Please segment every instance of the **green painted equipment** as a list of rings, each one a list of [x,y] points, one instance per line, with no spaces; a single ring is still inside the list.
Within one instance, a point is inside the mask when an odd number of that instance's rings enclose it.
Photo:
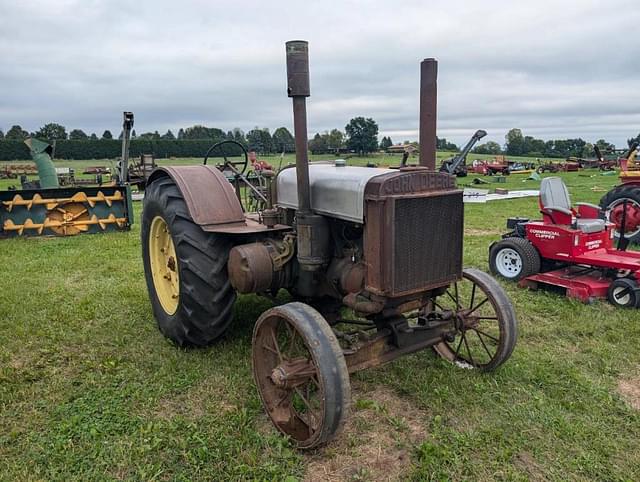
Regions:
[[[52,151],[52,146],[46,142],[33,138],[28,138],[23,142],[29,147],[32,158],[37,167],[40,183],[40,187],[44,189],[49,188],[58,188],[59,186],[58,180],[54,165],[50,156]]]
[[[0,191],[0,238],[31,236],[65,236],[129,230],[133,220],[131,190],[125,178],[107,185],[84,187],[60,187],[53,162],[51,158],[52,146],[38,139],[30,138],[24,142],[29,146],[33,160],[37,167],[40,182],[28,184],[36,188],[30,189]],[[132,115],[125,112],[125,123],[132,123]]]

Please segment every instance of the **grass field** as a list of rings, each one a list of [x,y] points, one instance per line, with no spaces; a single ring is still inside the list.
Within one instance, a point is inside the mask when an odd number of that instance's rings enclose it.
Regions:
[[[425,351],[352,377],[353,414],[344,434],[329,447],[310,453],[299,453],[274,431],[264,414],[250,372],[250,341],[253,322],[271,303],[256,296],[241,296],[235,308],[235,320],[227,336],[212,348],[194,350],[176,349],[160,335],[153,320],[144,282],[139,243],[139,224],[131,232],[79,237],[3,240],[0,246],[0,480],[240,480],[377,480],[398,479],[429,480],[639,480],[640,472],[640,312],[615,309],[603,301],[588,306],[547,292],[529,292],[504,283],[514,303],[520,323],[519,341],[511,359],[495,373],[485,375],[455,368]],[[529,198],[465,206],[465,264],[487,270],[487,246],[502,233],[506,217],[516,215],[537,216],[537,200]],[[596,202],[618,179],[591,172],[563,174],[574,200]],[[535,189],[539,183],[511,175],[505,187]]]

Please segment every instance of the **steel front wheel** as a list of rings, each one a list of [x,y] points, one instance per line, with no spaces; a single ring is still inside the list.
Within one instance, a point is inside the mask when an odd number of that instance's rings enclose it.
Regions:
[[[461,367],[477,369],[483,371],[490,371],[498,367],[509,358],[515,346],[517,335],[517,320],[512,304],[504,290],[491,276],[477,269],[464,269],[463,279],[449,287],[444,295],[432,301],[434,313],[443,318],[453,318],[456,330],[455,336],[451,340],[442,342],[434,347],[435,351],[445,359]]]
[[[324,444],[336,436],[342,428],[347,417],[350,401],[350,383],[345,359],[336,337],[325,319],[314,308],[302,303],[294,302],[270,309],[261,315],[254,328],[252,354],[254,378],[266,411],[276,428],[294,441],[299,448],[309,449]]]

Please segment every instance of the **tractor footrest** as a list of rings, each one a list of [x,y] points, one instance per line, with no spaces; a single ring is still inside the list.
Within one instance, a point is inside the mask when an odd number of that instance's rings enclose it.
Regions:
[[[611,283],[611,279],[605,277],[601,271],[593,269],[587,269],[578,266],[574,266],[547,272],[535,274],[523,279],[518,283],[522,287],[527,287],[531,289],[536,289],[541,285],[562,290],[568,297],[577,299],[585,303],[589,303],[598,298],[605,298],[609,287]]]

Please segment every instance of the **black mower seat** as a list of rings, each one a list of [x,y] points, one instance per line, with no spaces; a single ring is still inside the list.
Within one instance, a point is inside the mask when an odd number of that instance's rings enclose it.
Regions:
[[[569,215],[573,215],[569,193],[562,179],[558,177],[547,177],[542,180],[540,188],[540,203],[543,209],[561,212]],[[606,224],[605,220],[596,218],[588,219],[578,217],[575,223],[576,228],[585,233],[596,233],[605,230]],[[589,206],[599,210],[600,207],[586,203],[578,203],[578,205]]]

